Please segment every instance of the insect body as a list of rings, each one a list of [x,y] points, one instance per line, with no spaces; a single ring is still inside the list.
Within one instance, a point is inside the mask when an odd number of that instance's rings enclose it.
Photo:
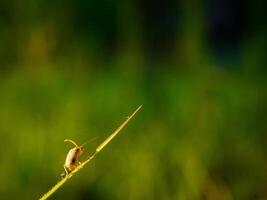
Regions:
[[[68,152],[65,162],[64,167],[65,171],[61,174],[62,179],[63,178],[68,174],[71,172],[80,164],[79,159],[82,154],[83,154],[84,150],[84,146],[87,142],[80,146],[77,145],[74,141],[69,139],[65,139],[64,142],[69,142],[76,146],[74,147]]]

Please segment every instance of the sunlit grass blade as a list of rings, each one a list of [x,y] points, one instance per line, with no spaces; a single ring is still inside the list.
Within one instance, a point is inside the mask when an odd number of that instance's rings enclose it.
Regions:
[[[113,133],[96,148],[96,153],[100,152],[114,137],[118,134],[121,130],[130,120],[139,110],[142,106],[139,106],[131,116],[127,117],[127,118]]]
[[[127,118],[113,133],[112,132],[108,138],[107,138],[99,145],[98,146],[93,154],[91,155],[77,167],[70,173],[63,178],[46,193],[40,198],[40,200],[44,200],[48,198],[50,196],[59,188],[69,179],[82,168],[89,162],[93,159],[95,155],[99,152],[115,137],[122,129],[131,119],[140,109],[143,106],[139,106],[133,113],[131,116],[127,117]]]

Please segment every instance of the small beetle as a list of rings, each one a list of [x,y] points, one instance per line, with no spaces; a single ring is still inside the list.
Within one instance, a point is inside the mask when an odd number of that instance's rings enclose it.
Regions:
[[[65,161],[64,168],[64,170],[66,171],[62,172],[61,177],[63,178],[68,174],[74,170],[80,163],[79,160],[78,160],[83,153],[84,151],[84,145],[93,140],[88,141],[79,147],[74,141],[69,139],[65,139],[64,142],[69,142],[76,146],[72,148],[68,153]],[[94,137],[93,141],[95,139]]]

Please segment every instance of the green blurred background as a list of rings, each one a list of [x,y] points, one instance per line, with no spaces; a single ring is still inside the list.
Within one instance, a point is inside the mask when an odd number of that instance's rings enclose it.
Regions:
[[[142,103],[142,109],[115,140],[111,143],[88,165],[78,173],[52,196],[51,199],[132,200],[162,199],[195,200],[257,200],[267,199],[267,162],[266,133],[267,129],[266,50],[267,43],[266,12],[266,2],[257,0],[251,1],[210,0],[202,1],[159,1],[145,0],[141,1],[91,0],[48,0],[14,1],[0,0],[0,136],[1,140],[0,179],[0,199],[37,199],[59,180],[65,158],[72,145],[62,142],[67,137],[79,143],[98,136],[97,140],[86,146],[87,155],[130,114]]]

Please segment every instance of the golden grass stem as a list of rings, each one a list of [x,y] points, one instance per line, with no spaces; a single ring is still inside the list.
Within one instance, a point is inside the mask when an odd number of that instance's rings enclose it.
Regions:
[[[89,162],[93,159],[96,154],[98,153],[112,140],[122,129],[130,120],[140,109],[143,106],[139,106],[134,112],[131,116],[127,117],[127,119],[112,133],[111,133],[109,137],[108,137],[99,145],[98,146],[93,154],[88,157],[88,158],[75,168],[72,172],[67,175],[62,179],[55,185],[46,193],[38,200],[44,200],[48,198],[50,196],[58,189],[69,179],[82,168]]]

